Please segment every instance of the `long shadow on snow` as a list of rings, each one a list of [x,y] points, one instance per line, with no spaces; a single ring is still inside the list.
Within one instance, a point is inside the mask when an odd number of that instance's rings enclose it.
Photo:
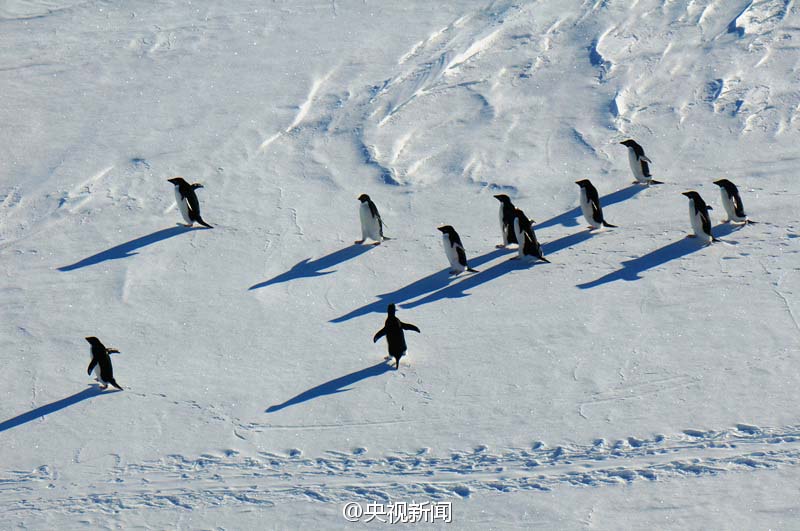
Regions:
[[[629,186],[606,195],[600,198],[600,203],[603,208],[608,206],[631,198],[649,187],[643,185],[633,184]],[[534,224],[535,229],[537,230],[556,225],[563,225],[569,227],[581,225],[576,221],[576,217],[583,216],[580,207],[576,207],[564,213],[549,219],[543,222]]]
[[[425,277],[392,292],[377,295],[379,300],[356,309],[344,315],[328,321],[334,323],[340,323],[370,313],[384,313],[389,303],[399,304],[403,302],[441,289],[449,284],[454,279],[449,275],[448,269],[444,269]],[[469,259],[470,267],[477,267],[512,250],[506,249],[496,249],[488,253]]]
[[[702,249],[706,247],[695,238],[684,237],[638,258],[622,262],[621,268],[593,281],[577,285],[581,289],[587,289],[618,280],[634,281],[640,279],[640,274],[645,271],[664,264]],[[715,237],[725,236],[740,228],[729,223],[715,226],[712,231]]]
[[[347,387],[365,379],[383,374],[393,369],[386,361],[382,361],[374,365],[326,382],[303,392],[281,404],[270,406],[265,412],[270,413],[278,411],[287,407],[299,404],[322,396],[334,394],[349,390]]]
[[[300,278],[321,276],[333,273],[336,270],[328,271],[323,270],[333,267],[367,252],[375,247],[374,245],[364,245],[354,244],[326,255],[313,261],[309,258],[303,260],[294,265],[291,269],[268,280],[251,286],[248,290],[253,290],[280,283]]]
[[[470,295],[464,292],[516,270],[527,269],[538,263],[527,261],[510,259],[499,263],[487,269],[466,277],[461,281],[443,288],[420,299],[402,305],[403,308],[412,308],[447,298],[461,298]],[[542,245],[543,253],[548,256],[568,247],[578,244],[592,237],[593,233],[588,230],[568,235]],[[542,261],[541,265],[546,265]]]
[[[0,432],[7,430],[40,418],[88,399],[98,396],[106,395],[115,393],[120,391],[115,390],[107,391],[101,389],[99,385],[93,384],[91,386],[77,393],[46,405],[41,406],[28,412],[0,423]]]
[[[193,230],[201,230],[180,225],[160,230],[116,246],[81,260],[80,261],[70,265],[59,267],[58,270],[64,272],[70,271],[97,264],[105,261],[124,258],[135,255],[137,250],[144,247]]]

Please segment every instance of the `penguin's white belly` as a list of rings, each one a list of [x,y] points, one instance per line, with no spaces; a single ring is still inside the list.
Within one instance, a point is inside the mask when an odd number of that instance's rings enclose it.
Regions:
[[[502,236],[502,240],[504,245],[508,244],[507,232],[505,226],[503,217],[504,211],[504,206],[502,203],[499,210],[499,220]]]
[[[445,233],[443,236],[443,246],[447,257],[451,266],[452,270],[461,272],[465,270],[465,267],[459,263],[458,255],[456,248],[452,245],[448,236]]]
[[[187,224],[194,224],[189,215],[188,202],[182,198],[178,187],[175,185],[174,191],[177,205],[181,213],[183,218]]]
[[[711,235],[706,233],[703,229],[702,216],[699,212],[696,212],[693,200],[690,200],[690,218],[693,230],[696,237],[703,241],[707,243],[711,241]]]
[[[743,221],[747,218],[741,218],[737,215],[735,210],[735,206],[731,198],[723,187],[720,190],[721,194],[721,198],[723,206],[727,214],[729,220],[734,221]]]
[[[362,238],[369,238],[375,241],[381,241],[380,228],[380,223],[378,219],[373,217],[367,203],[361,203],[359,213],[362,231]]]
[[[637,181],[646,181],[648,178],[644,176],[644,174],[642,170],[641,163],[638,159],[633,149],[628,148],[629,160],[630,166],[633,174]]]
[[[594,228],[597,228],[599,225],[594,221],[593,216],[593,211],[587,197],[585,190],[582,188],[580,191],[580,205],[582,213],[588,224]]]
[[[519,220],[516,217],[513,222],[513,229],[518,242],[518,256],[523,259],[524,253],[525,237],[520,228]]]

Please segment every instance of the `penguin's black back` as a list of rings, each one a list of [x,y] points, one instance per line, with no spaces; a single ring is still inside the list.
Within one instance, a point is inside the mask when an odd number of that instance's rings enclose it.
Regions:
[[[394,316],[388,316],[385,322],[385,328],[389,354],[396,358],[400,357],[408,349],[405,341],[403,329],[400,320]]]

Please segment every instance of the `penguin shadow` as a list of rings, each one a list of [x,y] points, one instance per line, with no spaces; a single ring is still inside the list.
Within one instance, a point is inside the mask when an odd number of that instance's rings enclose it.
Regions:
[[[621,262],[622,267],[593,281],[576,285],[581,289],[587,289],[619,280],[632,281],[639,280],[641,273],[676,259],[686,256],[707,247],[695,238],[682,237],[682,238],[637,258]],[[728,235],[742,228],[730,223],[717,225],[711,230],[716,238]],[[724,243],[713,243],[710,245],[724,245]],[[737,242],[726,241],[730,244]]]
[[[601,197],[600,202],[603,208],[630,199],[650,187],[637,184],[632,184],[626,187]],[[582,212],[579,206],[543,222],[534,224],[535,231],[541,229],[557,225],[561,225],[569,227],[579,226],[581,223],[575,219],[582,216]]]
[[[308,258],[301,261],[296,264],[289,270],[263,282],[251,286],[248,290],[253,290],[301,278],[307,278],[327,275],[335,272],[335,270],[323,271],[354,258],[375,248],[375,245],[366,245],[354,244],[336,251],[315,260]]]
[[[516,270],[527,269],[534,266],[534,262],[529,260],[509,259],[498,263],[489,268],[467,276],[460,281],[447,286],[416,300],[407,303],[401,304],[401,308],[408,309],[414,308],[440,300],[445,299],[463,298],[469,295],[466,291],[496,279],[506,274]]]
[[[276,412],[288,407],[299,404],[317,398],[328,395],[336,394],[350,390],[348,387],[368,378],[378,376],[395,369],[385,361],[382,361],[376,364],[329,381],[307,390],[280,404],[271,406],[264,411],[270,413]]]
[[[116,246],[81,260],[73,264],[65,266],[59,267],[58,271],[67,272],[97,264],[105,261],[126,258],[138,254],[136,251],[149,245],[195,230],[208,230],[197,228],[189,227],[179,224],[178,225],[157,231]]]
[[[391,292],[377,295],[379,300],[356,309],[346,314],[328,321],[332,323],[339,323],[371,313],[379,313],[384,314],[389,303],[399,304],[403,302],[423,296],[429,293],[438,291],[447,286],[455,279],[460,278],[451,276],[447,268],[415,281],[403,287]],[[477,267],[513,250],[500,248],[473,258],[469,258],[470,267]],[[468,275],[472,277],[482,273],[462,273],[462,276]]]
[[[43,417],[47,415],[61,410],[85,400],[90,399],[94,397],[116,393],[121,391],[115,390],[104,390],[97,384],[91,384],[89,387],[75,394],[37,408],[0,423],[0,432],[10,429]]]
[[[508,259],[489,268],[469,276],[458,282],[449,285],[420,299],[400,305],[406,310],[444,299],[461,298],[470,295],[465,291],[497,279],[506,274],[516,270],[528,269],[535,266],[547,264],[533,260]],[[568,235],[542,245],[542,251],[546,257],[566,248],[573,246],[593,237],[594,233],[586,230]]]

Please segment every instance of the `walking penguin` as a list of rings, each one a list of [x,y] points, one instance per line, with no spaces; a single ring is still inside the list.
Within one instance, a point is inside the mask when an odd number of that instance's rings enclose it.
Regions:
[[[696,237],[707,245],[711,243],[720,241],[712,235],[710,217],[708,212],[711,208],[704,201],[697,191],[688,191],[681,194],[689,198],[689,206],[690,220],[693,228],[694,234],[688,237]]]
[[[517,238],[520,243],[518,249],[518,256],[511,259],[526,258],[537,258],[545,262],[550,263],[544,256],[540,244],[537,239],[530,220],[521,209],[516,209],[515,213],[514,228]]]
[[[396,363],[396,369],[399,369],[399,359],[405,355],[407,348],[405,341],[403,330],[408,330],[420,333],[419,328],[412,324],[402,322],[396,316],[396,309],[395,304],[389,304],[387,308],[387,316],[384,327],[376,333],[373,339],[374,343],[385,335],[387,340],[389,355],[395,359]]]
[[[353,243],[362,244],[368,237],[376,242],[372,245],[379,245],[385,238],[383,234],[383,222],[376,206],[367,194],[362,194],[357,198],[361,202],[359,211],[361,226],[362,239]]]
[[[504,194],[493,195],[501,204],[499,212],[499,216],[502,235],[503,243],[496,246],[498,248],[503,248],[512,243],[518,243],[514,230],[515,208],[508,195]]]
[[[734,183],[726,179],[721,179],[713,182],[720,188],[722,203],[728,215],[728,222],[751,224],[756,223],[748,218],[744,210],[742,201],[738,189]]]
[[[84,338],[91,344],[91,351],[92,359],[88,367],[87,374],[91,375],[92,371],[95,371],[96,380],[101,383],[101,388],[106,389],[109,384],[118,389],[122,390],[115,380],[113,374],[113,370],[110,357],[110,353],[119,353],[119,350],[105,347],[96,336]]]
[[[181,177],[175,177],[167,180],[174,185],[176,202],[187,226],[191,227],[195,221],[196,222],[208,228],[214,228],[203,220],[200,214],[199,202],[194,189],[203,188],[203,184],[197,183],[191,184],[187,182]]]
[[[629,161],[631,169],[636,180],[633,184],[642,184],[646,185],[653,184],[664,184],[660,181],[653,180],[650,172],[649,165],[653,162],[645,155],[643,147],[632,139],[628,139],[619,143],[628,147]]]
[[[450,275],[457,275],[466,270],[470,272],[479,272],[468,266],[465,250],[458,234],[451,225],[447,225],[436,228],[443,233],[443,246],[451,266]]]
[[[617,226],[607,223],[604,219],[598,193],[596,189],[588,179],[584,179],[576,182],[580,187],[580,205],[583,215],[591,229],[596,229],[602,226],[613,228]]]

